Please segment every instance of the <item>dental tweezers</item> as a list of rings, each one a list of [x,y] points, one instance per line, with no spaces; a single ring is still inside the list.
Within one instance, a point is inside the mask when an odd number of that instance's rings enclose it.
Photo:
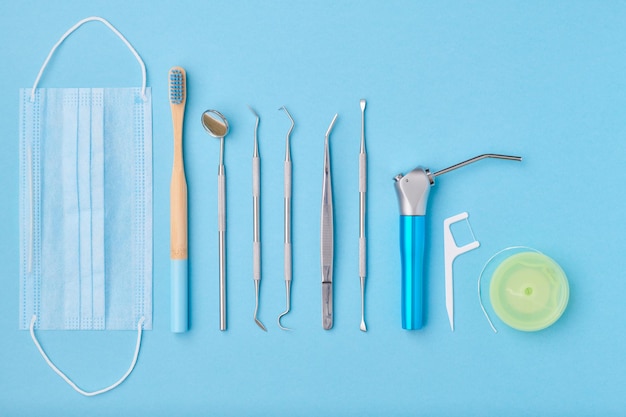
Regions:
[[[332,188],[329,144],[329,137],[336,121],[338,115],[335,114],[325,135],[325,142],[321,212],[321,233],[320,237],[321,249],[321,270],[322,292],[322,325],[325,330],[331,329],[333,325],[333,218]]]

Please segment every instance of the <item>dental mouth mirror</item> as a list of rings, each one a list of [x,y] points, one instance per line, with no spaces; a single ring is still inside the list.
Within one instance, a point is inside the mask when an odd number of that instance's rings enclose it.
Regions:
[[[400,174],[395,177],[395,187],[398,198],[400,210],[400,235],[402,271],[401,309],[402,323],[402,328],[408,330],[422,329],[424,322],[423,299],[424,295],[423,282],[423,265],[425,238],[425,218],[430,188],[434,185],[436,177],[481,160],[489,158],[517,161],[521,161],[522,157],[496,154],[483,154],[451,166],[432,174],[429,169],[419,166],[405,175]]]
[[[226,251],[225,243],[226,229],[226,212],[225,208],[226,196],[226,184],[225,169],[223,161],[224,155],[224,139],[229,131],[229,125],[226,118],[219,112],[215,110],[206,110],[202,115],[202,124],[205,130],[213,137],[220,139],[220,156],[218,170],[218,227],[219,249],[219,283],[220,305],[220,330],[226,330]]]

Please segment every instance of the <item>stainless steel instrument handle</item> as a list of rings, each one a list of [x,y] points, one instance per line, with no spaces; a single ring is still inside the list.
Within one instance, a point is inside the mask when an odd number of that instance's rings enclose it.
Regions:
[[[292,178],[292,164],[290,160],[286,160],[284,163],[284,262],[284,275],[285,281],[292,281],[292,261],[291,238],[291,208]]]
[[[219,249],[219,276],[220,320],[220,330],[226,330],[226,255],[225,238],[226,226],[225,191],[225,172],[224,165],[220,164],[218,168],[218,227]]]
[[[256,156],[252,158],[253,196],[253,278],[256,282],[261,279],[261,268],[260,263],[261,259],[260,254],[260,158]]]

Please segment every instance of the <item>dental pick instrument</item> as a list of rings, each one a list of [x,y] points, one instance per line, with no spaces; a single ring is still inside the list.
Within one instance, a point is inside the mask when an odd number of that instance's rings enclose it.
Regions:
[[[229,125],[227,119],[219,112],[215,110],[207,110],[202,115],[202,125],[209,134],[214,137],[220,139],[220,156],[218,168],[218,228],[219,250],[219,297],[220,319],[220,330],[226,330],[226,247],[225,243],[226,235],[226,185],[224,159],[224,139],[229,131]]]
[[[321,248],[321,269],[322,291],[322,325],[325,330],[331,329],[333,325],[333,228],[333,212],[331,171],[329,141],[329,137],[339,114],[335,114],[325,135],[325,143],[322,194],[321,215],[321,234],[320,238]]]
[[[467,219],[469,216],[467,212],[463,212],[454,216],[445,219],[443,225],[444,229],[443,233],[444,241],[445,282],[445,288],[446,308],[450,324],[451,330],[454,331],[454,303],[453,280],[453,264],[455,259],[460,255],[479,247],[480,243],[476,239]],[[463,246],[457,246],[457,245],[451,230],[451,225],[464,220],[468,224],[473,241]]]
[[[267,331],[262,322],[257,318],[259,303],[259,293],[261,277],[261,253],[260,230],[260,157],[258,147],[258,140],[257,136],[259,123],[260,119],[257,113],[248,105],[249,110],[253,113],[256,119],[254,134],[254,147],[252,161],[252,175],[253,213],[253,277],[255,288],[255,298],[254,321],[262,330]]]
[[[400,209],[400,235],[402,268],[401,299],[402,328],[409,330],[421,329],[424,325],[423,308],[423,265],[425,238],[425,218],[430,188],[434,185],[436,177],[483,159],[492,158],[516,161],[521,161],[522,157],[494,154],[483,154],[439,171],[432,174],[429,169],[419,166],[405,175],[400,174],[395,177],[395,188],[397,193]]]
[[[365,121],[364,117],[366,104],[366,99],[360,99],[360,106],[362,115],[361,132],[361,141],[359,157],[359,194],[360,204],[359,217],[360,221],[359,236],[359,270],[361,294],[361,317],[360,330],[366,333],[367,329],[364,317],[365,289],[366,265],[366,244],[365,229],[366,207],[367,173],[367,158],[365,144]]]
[[[294,127],[295,123],[292,117],[284,105],[278,110],[283,110],[292,122],[286,136],[286,146],[284,166],[284,271],[286,294],[286,310],[278,316],[278,326],[284,330],[291,330],[290,328],[284,327],[281,323],[281,318],[287,314],[290,310],[292,271],[292,258],[291,235],[291,203],[292,181],[292,167],[290,147],[290,135]]]
[[[185,176],[183,154],[183,124],[186,99],[186,71],[180,67],[173,67],[169,72],[170,103],[172,115],[174,135],[174,153],[170,192],[170,241],[171,275],[170,279],[171,303],[170,325],[172,333],[180,333],[187,331],[188,327],[188,223],[187,200],[187,185]]]

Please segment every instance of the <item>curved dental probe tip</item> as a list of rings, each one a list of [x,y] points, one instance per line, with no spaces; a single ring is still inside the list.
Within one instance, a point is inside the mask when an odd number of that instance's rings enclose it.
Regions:
[[[260,118],[259,116],[253,108],[249,105],[247,105],[248,109],[253,113],[256,119],[254,134],[254,148],[253,157],[257,157],[259,156],[258,151],[258,140],[257,135]]]
[[[295,125],[295,122],[291,115],[288,111],[285,106],[281,106],[278,110],[283,110],[289,118],[291,122],[291,125],[289,130],[287,134],[287,137],[289,137]]]
[[[281,324],[281,318],[287,314],[288,312],[289,314],[289,308],[279,315],[277,320],[279,328],[283,330],[290,331],[294,330],[293,329],[286,327]]]
[[[248,109],[254,114],[257,119],[259,119],[259,116],[253,108],[249,105],[247,105]]]
[[[255,322],[262,330],[267,332],[267,330],[263,324],[264,323],[260,322],[257,318],[255,318]]]
[[[258,301],[259,281],[255,279],[255,286],[256,298],[254,314],[254,320],[255,322],[262,330],[267,332],[266,328],[261,321],[257,318],[258,310]]]
[[[255,322],[262,330],[267,332],[267,330],[263,324],[263,323],[259,321],[259,320],[255,318]]]
[[[286,310],[278,316],[277,323],[278,321],[278,326],[283,330],[291,331],[293,329],[283,326],[281,323],[281,318],[290,312],[291,287],[291,282],[290,280],[286,280],[285,284],[286,292]]]

